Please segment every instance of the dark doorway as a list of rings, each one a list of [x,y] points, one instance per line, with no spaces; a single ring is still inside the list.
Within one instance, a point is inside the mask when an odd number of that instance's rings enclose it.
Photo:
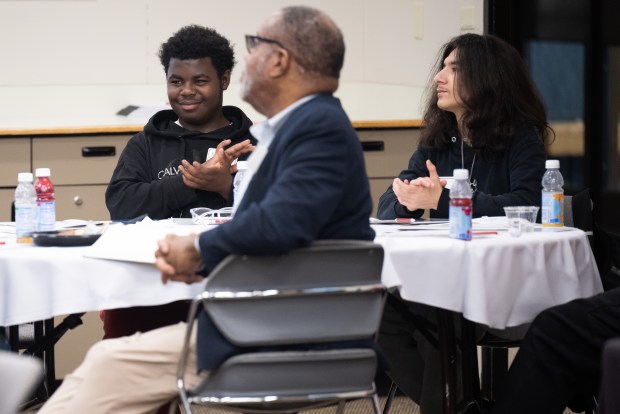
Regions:
[[[594,204],[594,219],[599,226],[608,230],[620,232],[620,99],[620,25],[616,22],[620,12],[620,2],[612,0],[487,0],[486,9],[487,32],[497,35],[514,45],[528,63],[535,81],[540,90],[549,112],[549,120],[556,133],[556,138],[549,148],[549,157],[560,159],[562,172],[566,181],[565,189],[568,194],[573,194],[584,188],[590,188]]]

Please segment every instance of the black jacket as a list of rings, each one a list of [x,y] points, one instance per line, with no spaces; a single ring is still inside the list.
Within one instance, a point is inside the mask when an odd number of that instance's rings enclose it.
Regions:
[[[543,142],[533,128],[523,128],[514,135],[508,148],[501,154],[485,154],[478,151],[474,162],[474,149],[462,143],[461,138],[453,134],[446,134],[446,138],[450,143],[449,148],[444,150],[431,150],[420,148],[414,152],[409,161],[408,168],[400,173],[399,178],[411,180],[429,175],[425,160],[430,159],[436,167],[440,176],[452,176],[455,168],[464,168],[470,171],[471,181],[476,183],[473,199],[473,217],[504,215],[503,207],[520,205],[533,206],[541,206],[541,182],[545,169],[545,151]],[[392,219],[398,217],[421,217],[424,210],[409,211],[399,203],[391,187],[380,197],[377,216],[381,219]],[[431,217],[447,218],[449,209],[449,190],[444,189],[440,198],[437,210],[430,210]],[[460,149],[463,148],[463,162]]]
[[[217,193],[189,188],[184,184],[178,169],[182,159],[204,162],[209,148],[214,148],[224,139],[231,139],[234,144],[249,138],[255,143],[249,132],[251,122],[239,108],[224,105],[223,110],[224,115],[232,124],[209,133],[189,131],[175,123],[179,117],[171,110],[160,111],[149,120],[143,131],[132,137],[121,155],[106,192],[106,203],[112,220],[122,220],[134,218],[144,214],[153,219],[163,219],[171,217],[190,217],[189,210],[196,207],[206,207],[218,209],[231,204]]]

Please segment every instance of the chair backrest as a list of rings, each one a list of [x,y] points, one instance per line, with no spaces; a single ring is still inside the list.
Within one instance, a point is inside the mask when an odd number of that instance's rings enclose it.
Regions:
[[[41,361],[35,358],[20,356],[14,353],[1,351],[0,354],[0,414],[15,414],[19,411],[19,407],[41,379],[43,375],[43,366]]]
[[[564,197],[564,225],[566,226],[579,228],[591,235],[594,227],[593,214],[593,204],[591,198],[589,189],[585,189],[572,196],[568,195]]]
[[[294,250],[287,254],[276,256],[229,256],[209,275],[204,294],[204,307],[227,340],[239,346],[276,345],[350,340],[370,338],[377,332],[383,304],[383,288],[381,284],[381,272],[383,260],[383,248],[374,242],[339,240],[317,242],[309,247]]]

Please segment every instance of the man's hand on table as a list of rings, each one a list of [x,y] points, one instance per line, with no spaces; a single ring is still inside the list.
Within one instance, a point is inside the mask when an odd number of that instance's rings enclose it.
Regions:
[[[200,254],[196,249],[195,244],[196,235],[180,236],[170,234],[158,242],[158,249],[155,253],[156,259],[156,267],[160,270],[162,281],[165,285],[169,280],[190,283],[201,281],[204,277],[196,273],[200,270],[202,263],[202,258]]]

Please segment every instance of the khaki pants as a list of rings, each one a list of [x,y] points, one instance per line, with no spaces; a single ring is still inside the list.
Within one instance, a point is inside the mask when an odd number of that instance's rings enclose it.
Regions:
[[[88,352],[83,362],[73,373],[66,376],[61,386],[38,412],[39,414],[60,413],[64,414],[79,413],[95,414],[100,413],[153,413],[163,404],[175,398],[178,394],[176,383],[177,368],[186,329],[186,323],[179,323],[143,333],[138,333],[131,336],[101,341],[93,346]],[[196,338],[194,326],[185,380],[187,387],[195,386],[206,377],[206,373],[197,376],[195,350]]]

